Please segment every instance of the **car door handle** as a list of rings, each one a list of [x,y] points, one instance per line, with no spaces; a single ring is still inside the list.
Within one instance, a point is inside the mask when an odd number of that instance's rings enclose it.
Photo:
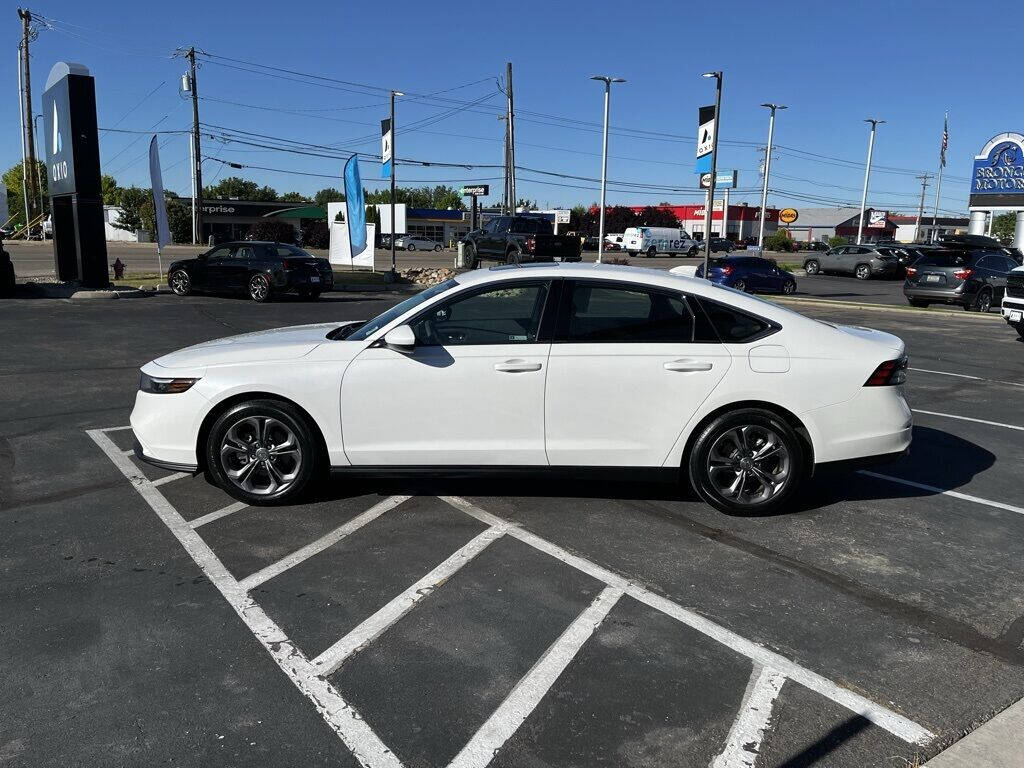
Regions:
[[[663,363],[664,370],[680,372],[695,372],[712,370],[713,366],[712,362],[689,359],[679,359],[674,361]]]
[[[531,372],[540,370],[543,364],[539,362],[530,362],[523,360],[513,359],[494,364],[494,369],[499,372]]]

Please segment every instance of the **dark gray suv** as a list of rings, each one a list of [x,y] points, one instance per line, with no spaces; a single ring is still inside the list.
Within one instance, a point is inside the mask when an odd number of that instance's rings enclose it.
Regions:
[[[1005,291],[1007,274],[1019,265],[1015,260],[1000,250],[943,250],[928,252],[906,269],[906,279],[902,290],[910,305],[924,307],[932,303],[958,304],[968,310],[987,312],[995,304],[1000,302]]]
[[[824,253],[816,254],[805,259],[803,265],[808,276],[823,273],[849,274],[864,280],[875,276],[894,277],[902,276],[903,268],[896,248],[885,246],[849,245],[833,248]]]

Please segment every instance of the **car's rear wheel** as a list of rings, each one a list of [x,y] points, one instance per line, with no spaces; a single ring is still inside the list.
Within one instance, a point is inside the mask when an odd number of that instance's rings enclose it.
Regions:
[[[702,429],[694,442],[688,460],[688,475],[694,490],[706,502],[720,511],[736,514],[764,514],[777,510],[797,493],[805,475],[805,454],[800,438],[789,424],[772,412],[758,408],[746,408],[717,417]]]
[[[971,306],[971,309],[983,313],[988,313],[992,306],[993,299],[992,290],[985,288],[980,290]]]
[[[410,242],[406,247],[405,249],[408,251],[415,251],[417,250],[416,245]]]
[[[785,295],[791,295],[795,293],[796,287],[795,281],[790,280],[783,284],[782,293]]]
[[[747,292],[747,286],[744,280],[738,278],[733,284],[733,288],[738,291]]]
[[[440,252],[442,250],[442,246],[438,244],[439,245],[435,245],[433,250],[436,252]]]
[[[868,280],[871,276],[871,267],[867,264],[860,264],[855,267],[855,278],[862,280]]]
[[[179,296],[185,296],[191,293],[192,288],[189,275],[183,270],[174,270],[168,277],[168,284],[173,293]]]
[[[252,505],[287,504],[299,498],[319,474],[323,460],[318,434],[298,408],[286,402],[271,400],[252,400],[234,406],[217,418],[209,432],[205,448],[206,468],[212,480],[233,497]]]
[[[657,256],[657,252],[656,248],[652,246],[647,250],[646,255],[649,258],[654,258]]]
[[[805,262],[804,268],[807,275],[816,275],[820,273],[820,263],[816,260],[811,259]]]
[[[252,300],[261,303],[268,301],[272,295],[270,282],[266,275],[257,273],[251,276],[249,281],[248,288],[249,295]]]
[[[520,264],[522,259],[522,255],[519,251],[515,250],[509,250],[506,254],[506,259],[505,263],[510,265],[515,264]]]
[[[696,246],[692,246],[687,253],[687,256],[691,257],[695,257],[698,253],[698,249]]]

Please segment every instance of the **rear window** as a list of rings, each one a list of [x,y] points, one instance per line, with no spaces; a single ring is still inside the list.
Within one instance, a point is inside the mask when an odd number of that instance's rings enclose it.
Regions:
[[[720,341],[724,343],[741,343],[755,341],[774,332],[778,328],[767,321],[732,307],[705,298],[691,297],[703,311],[696,324],[695,335],[697,341]]]
[[[276,244],[276,255],[280,257],[305,258],[315,258],[314,256],[302,249],[296,246],[287,244]]]
[[[940,252],[936,253],[928,253],[922,256],[914,265],[920,267],[934,266],[935,267],[953,267],[962,266],[970,262],[972,258],[972,254],[965,252]]]

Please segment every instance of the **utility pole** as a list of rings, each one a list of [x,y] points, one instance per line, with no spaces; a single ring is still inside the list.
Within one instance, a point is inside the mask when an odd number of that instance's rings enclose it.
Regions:
[[[767,146],[765,150],[765,159],[763,169],[763,182],[758,239],[758,246],[759,250],[763,249],[764,232],[766,213],[766,205],[769,182],[771,154],[773,146],[774,123],[777,109],[786,109],[788,106],[771,103],[765,103],[760,106],[770,109],[770,116]]]
[[[22,185],[23,205],[25,216],[25,237],[28,233],[27,228],[30,219],[29,197],[27,191],[27,182],[26,139],[26,133],[24,123],[24,119],[25,115],[23,106],[24,100],[24,92],[22,86],[23,69],[22,69],[21,47],[19,44],[18,55],[18,71],[19,85],[18,89],[20,129],[21,133],[22,167],[23,172],[22,177]]]
[[[186,54],[190,67],[190,80],[193,116],[192,149],[193,174],[195,190],[193,200],[194,213],[193,218],[193,244],[201,243],[202,236],[202,196],[203,192],[202,179],[202,161],[198,98],[198,91],[196,73],[195,48],[191,46]]]
[[[868,148],[867,158],[860,211],[856,244],[861,245],[864,225],[864,218],[873,152],[873,147],[876,130],[879,124],[886,123],[882,119],[868,118],[863,120],[871,125]]]
[[[26,164],[23,168],[23,175],[26,179],[26,216],[31,218],[37,195],[37,178],[38,172],[35,151],[32,112],[29,45],[31,37],[31,26],[32,16],[30,10],[18,8],[18,15],[22,22],[22,40],[20,45],[22,62],[24,73],[22,84],[23,90],[23,113],[22,117],[25,135]],[[26,227],[30,224],[27,219]]]
[[[505,122],[504,131],[504,148],[503,161],[504,171],[503,188],[501,204],[501,213],[506,215],[509,211],[508,203],[509,197],[509,145],[508,118],[507,114],[503,115],[499,115],[497,119]]]
[[[506,80],[507,90],[508,148],[508,164],[510,201],[510,214],[515,215],[517,202],[516,193],[515,168],[515,146],[514,123],[514,107],[512,63],[507,61]]]
[[[922,216],[924,209],[926,189],[928,185],[929,174],[925,173],[914,178],[921,180],[922,184],[921,191],[921,195],[915,223],[915,242],[922,242],[920,230]]]

